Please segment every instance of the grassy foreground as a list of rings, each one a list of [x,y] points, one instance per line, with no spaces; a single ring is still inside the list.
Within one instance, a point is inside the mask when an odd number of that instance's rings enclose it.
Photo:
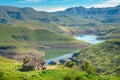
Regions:
[[[57,80],[55,79],[60,80],[120,80],[120,77],[110,76],[98,75],[100,76],[96,75],[89,75],[85,72],[83,71],[79,71],[79,70],[74,68],[70,68],[60,65],[55,69],[51,69],[42,71],[33,71],[23,72],[19,71],[21,64],[20,62],[19,64],[19,62],[8,59],[1,57],[0,58],[0,80],[12,80],[10,79],[15,80]]]

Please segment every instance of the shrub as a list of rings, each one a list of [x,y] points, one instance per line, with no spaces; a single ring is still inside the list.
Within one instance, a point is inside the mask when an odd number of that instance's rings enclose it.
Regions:
[[[74,62],[68,61],[66,64],[67,67],[72,67],[76,64]]]
[[[92,66],[90,61],[85,61],[84,66],[83,64],[82,69],[88,73],[88,75],[91,74],[91,75],[95,75],[96,72],[94,67],[93,69],[93,66]]]

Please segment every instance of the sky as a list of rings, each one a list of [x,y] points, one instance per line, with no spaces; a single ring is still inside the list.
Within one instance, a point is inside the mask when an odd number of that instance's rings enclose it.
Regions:
[[[0,0],[0,5],[5,6],[9,6],[24,7],[31,7],[35,9],[35,10],[42,11],[52,12],[57,11],[65,10],[67,8],[79,6],[82,6],[87,8],[94,7],[100,7],[98,8],[105,7],[113,7],[119,5],[120,5],[120,0]]]

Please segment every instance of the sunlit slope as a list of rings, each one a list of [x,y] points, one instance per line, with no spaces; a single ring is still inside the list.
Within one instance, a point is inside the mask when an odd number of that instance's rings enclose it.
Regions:
[[[120,49],[119,51],[120,47],[120,39],[112,39],[114,40],[109,40],[104,42],[90,47],[85,49],[81,50],[75,60],[82,61],[86,60],[90,60],[94,66],[95,67],[98,69],[100,69],[104,72],[105,71],[106,73],[110,71],[112,74],[112,72],[117,75],[120,75],[119,73],[120,65]]]
[[[0,36],[1,34],[0,39],[0,45],[12,45],[18,47],[33,46],[42,45],[46,45],[47,43],[47,45],[51,44],[66,43],[66,44],[69,43],[67,44],[72,43],[79,43],[83,45],[84,46],[88,45],[87,44],[81,41],[79,41],[67,35],[59,34],[55,32],[46,30],[44,29],[29,29],[26,27],[13,27],[4,25],[0,25]]]

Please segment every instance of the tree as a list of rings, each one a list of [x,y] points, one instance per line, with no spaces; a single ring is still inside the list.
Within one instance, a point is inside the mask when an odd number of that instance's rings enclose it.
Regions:
[[[93,66],[92,66],[90,61],[86,60],[84,63],[83,67],[82,65],[82,70],[86,71],[89,75],[90,74],[95,75],[96,72],[94,67],[93,69]]]
[[[66,64],[67,67],[72,67],[76,64],[74,62],[68,61]]]

